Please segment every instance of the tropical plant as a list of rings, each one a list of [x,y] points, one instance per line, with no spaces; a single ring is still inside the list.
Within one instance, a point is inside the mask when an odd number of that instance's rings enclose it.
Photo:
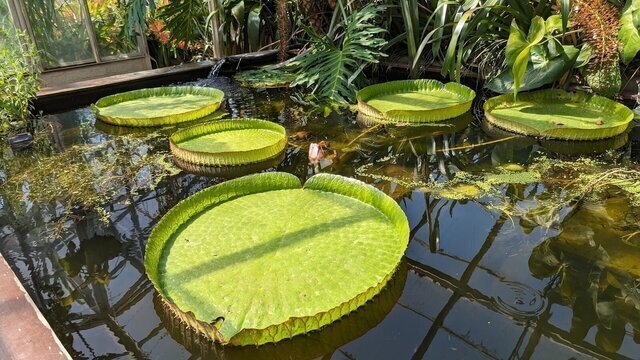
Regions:
[[[293,59],[292,66],[297,69],[297,78],[291,85],[301,85],[311,90],[311,95],[317,98],[337,103],[344,103],[353,101],[358,88],[363,82],[362,71],[368,66],[378,62],[380,57],[387,56],[381,50],[386,43],[382,35],[386,32],[378,23],[386,7],[374,4],[367,5],[348,14],[346,6],[339,2],[334,11],[334,17],[342,19],[329,29],[326,35],[321,35],[305,24],[300,24],[311,39],[308,49]]]
[[[40,73],[39,56],[35,46],[27,35],[23,31],[0,26],[0,75],[0,136],[6,135],[10,131],[27,128],[31,108],[30,101],[35,98],[36,94],[40,87],[39,77]]]
[[[534,89],[557,81],[571,73],[575,69],[580,69],[585,80],[596,93],[611,97],[619,91],[621,86],[620,62],[629,63],[636,55],[640,49],[639,20],[634,20],[635,14],[639,14],[640,2],[628,0],[622,9],[620,1],[597,0],[593,1],[573,0],[575,2],[561,1],[560,13],[549,16],[543,26],[543,18],[536,17],[528,24],[529,34],[526,38],[516,18],[512,23],[506,53],[509,69],[493,79],[487,84],[490,89],[500,92],[513,91],[516,95],[521,86],[526,90]],[[567,36],[566,29],[580,37]]]
[[[126,30],[125,22],[127,14],[127,8],[120,1],[116,0],[104,1],[106,0],[87,0],[87,4],[92,23],[94,27],[94,31],[100,56],[103,57],[125,54],[138,50],[138,46],[136,40],[136,33],[129,34]]]

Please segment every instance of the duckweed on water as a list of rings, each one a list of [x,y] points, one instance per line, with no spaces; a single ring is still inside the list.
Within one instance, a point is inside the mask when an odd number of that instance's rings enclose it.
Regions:
[[[6,170],[7,179],[1,190],[14,207],[27,209],[36,206],[43,209],[48,209],[53,219],[52,236],[60,235],[67,220],[83,218],[87,213],[97,213],[103,222],[109,222],[110,214],[103,206],[106,204],[119,202],[125,204],[141,190],[152,190],[165,178],[179,172],[168,160],[166,151],[154,149],[147,141],[162,135],[152,134],[142,138],[123,136],[103,143],[75,145],[57,153],[50,151],[35,151],[31,155],[11,161]]]
[[[357,169],[357,174],[370,179],[392,182],[410,188],[416,188],[421,191],[430,193],[435,197],[453,200],[472,200],[487,197],[491,198],[491,207],[512,216],[525,217],[536,223],[548,226],[559,218],[556,214],[567,206],[575,206],[584,201],[593,202],[619,195],[623,195],[629,199],[629,206],[640,209],[640,169],[631,166],[613,165],[591,158],[580,158],[568,161],[540,156],[536,158],[531,165],[526,167],[518,164],[507,164],[488,170],[473,172],[458,171],[448,180],[437,182],[409,176],[405,177],[396,177],[387,175],[382,164],[368,164]],[[508,186],[536,184],[544,185],[546,192],[535,196],[535,204],[530,207],[519,205],[514,207],[504,191]]]

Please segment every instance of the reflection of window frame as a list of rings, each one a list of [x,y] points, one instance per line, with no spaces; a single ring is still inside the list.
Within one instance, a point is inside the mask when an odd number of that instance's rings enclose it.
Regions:
[[[40,61],[40,66],[43,72],[56,71],[56,70],[95,65],[126,60],[137,59],[146,57],[146,48],[143,37],[139,34],[136,36],[136,40],[137,49],[128,53],[100,57],[100,52],[93,22],[90,15],[87,0],[77,0],[80,4],[82,13],[84,26],[88,36],[91,50],[93,54],[93,60],[89,61],[80,60],[53,67],[47,68]],[[12,17],[15,27],[26,31],[32,39],[35,39],[33,31],[22,0],[0,0],[1,1],[7,1],[10,13]]]

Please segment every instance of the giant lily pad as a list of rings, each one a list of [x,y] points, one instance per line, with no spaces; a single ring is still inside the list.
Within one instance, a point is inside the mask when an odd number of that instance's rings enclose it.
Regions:
[[[244,360],[249,359],[253,360],[294,359],[299,360],[310,359],[318,359],[327,354],[331,354],[338,348],[362,336],[383,321],[391,311],[403,292],[409,270],[407,264],[407,260],[403,260],[396,271],[383,290],[370,301],[345,317],[324,327],[319,331],[312,332],[303,336],[299,336],[273,344],[266,344],[258,347],[250,346],[237,346],[231,347],[212,342],[192,329],[185,329],[183,323],[163,305],[160,297],[154,296],[154,307],[168,333],[177,341],[193,354],[198,354],[204,359]]]
[[[513,94],[506,94],[489,99],[484,105],[485,113],[487,121],[496,126],[514,133],[550,139],[577,140],[597,140],[616,136],[626,131],[633,118],[633,112],[623,105],[606,98],[582,92],[571,93],[563,90],[552,89],[519,94],[516,99]]]
[[[286,130],[280,125],[267,121],[255,119],[217,121],[194,126],[180,130],[170,136],[170,148],[175,158],[183,162],[202,165],[215,166],[241,165],[259,162],[278,156],[286,147]]]
[[[104,97],[97,101],[92,107],[99,119],[107,123],[120,126],[143,127],[160,126],[195,120],[202,118],[213,113],[220,107],[224,94],[221,90],[211,88],[188,86],[167,87],[136,90]]]
[[[358,110],[363,114],[375,118],[384,123],[426,123],[445,120],[459,116],[468,111],[475,96],[475,92],[466,86],[456,83],[449,83],[445,84],[436,80],[426,79],[408,80],[394,81],[372,85],[360,90],[357,95],[358,101]]]
[[[326,174],[312,176],[303,187],[297,177],[284,173],[260,173],[228,181],[199,192],[178,204],[164,216],[154,229],[147,243],[145,262],[147,274],[162,298],[163,305],[186,325],[221,343],[237,345],[260,344],[274,342],[318,329],[335,321],[359,307],[375,296],[388,282],[401,260],[408,242],[409,229],[406,217],[395,201],[373,187],[352,179]]]

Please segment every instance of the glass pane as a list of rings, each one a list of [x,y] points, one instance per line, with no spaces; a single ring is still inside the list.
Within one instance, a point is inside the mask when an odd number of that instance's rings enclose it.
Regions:
[[[10,29],[13,28],[13,23],[9,9],[8,4],[6,0],[0,0],[0,26],[1,26],[6,29]]]
[[[24,0],[25,7],[37,47],[41,52],[42,61],[45,68],[51,68],[91,62],[95,62],[91,46],[84,16],[83,6],[80,0]]]
[[[125,31],[125,17],[126,13],[125,6],[125,2],[121,0],[87,0],[87,3],[93,24],[99,51],[99,55],[102,60],[106,60],[123,57],[140,53],[136,37],[127,35]]]

